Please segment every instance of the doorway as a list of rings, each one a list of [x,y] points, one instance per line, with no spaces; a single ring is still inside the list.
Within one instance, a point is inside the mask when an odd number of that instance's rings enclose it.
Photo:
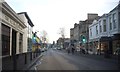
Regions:
[[[15,55],[16,53],[16,33],[18,33],[14,30],[12,30],[12,55]]]

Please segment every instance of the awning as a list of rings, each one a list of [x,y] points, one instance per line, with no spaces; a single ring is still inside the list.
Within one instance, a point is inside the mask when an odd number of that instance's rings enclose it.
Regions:
[[[100,40],[101,42],[108,41],[112,40],[112,38],[110,37],[101,37]]]

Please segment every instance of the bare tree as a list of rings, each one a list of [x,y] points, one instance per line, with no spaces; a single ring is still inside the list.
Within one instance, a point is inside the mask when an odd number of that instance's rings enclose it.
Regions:
[[[48,35],[46,31],[44,29],[41,34],[42,42],[42,43],[46,43],[48,40],[47,35]]]
[[[48,39],[48,35],[46,31],[44,29],[41,33],[41,37],[42,45],[41,44],[42,48],[47,47]]]
[[[60,30],[59,34],[60,34],[62,38],[65,38],[65,28],[60,28]]]

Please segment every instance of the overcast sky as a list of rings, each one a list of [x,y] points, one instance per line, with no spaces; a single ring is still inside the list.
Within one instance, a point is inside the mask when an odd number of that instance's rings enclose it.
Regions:
[[[87,13],[98,13],[99,17],[100,16],[105,13],[107,13],[111,10],[116,6],[117,6],[119,0],[5,0],[15,12],[19,13],[20,12],[27,12],[34,25],[35,25],[33,29],[35,30],[33,31],[39,31],[38,33],[40,36],[41,31],[45,30],[48,34],[49,40],[52,44],[52,42],[57,40],[60,36],[58,33],[59,33],[60,28],[65,28],[65,31],[66,37],[70,37],[70,28],[72,28],[74,27],[74,23],[78,23],[80,20],[84,20],[87,19]]]

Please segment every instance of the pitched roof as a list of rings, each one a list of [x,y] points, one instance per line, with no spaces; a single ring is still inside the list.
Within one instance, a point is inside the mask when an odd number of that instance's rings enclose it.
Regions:
[[[29,25],[32,27],[34,26],[34,25],[31,20],[27,13],[28,12],[20,12],[22,13],[18,13],[18,16],[20,14],[24,14],[28,20]]]

